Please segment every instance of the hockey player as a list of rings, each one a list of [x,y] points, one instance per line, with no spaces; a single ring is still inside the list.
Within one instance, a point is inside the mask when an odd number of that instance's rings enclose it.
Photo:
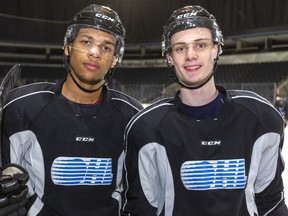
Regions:
[[[116,12],[107,7],[93,4],[85,8],[75,15],[67,29],[64,41],[64,62],[68,73],[66,79],[56,84],[44,82],[20,87],[13,90],[4,109],[2,141],[3,149],[3,164],[16,163],[21,165],[28,171],[30,178],[28,184],[29,190],[28,194],[29,198],[28,215],[71,216],[86,215],[116,216],[120,214],[121,192],[121,176],[124,157],[123,150],[123,136],[125,127],[132,116],[136,114],[142,107],[138,101],[122,93],[108,88],[106,84],[112,73],[116,64],[120,62],[124,51],[124,44],[125,30]]]
[[[284,167],[281,155],[281,150],[283,143],[283,129],[284,123],[282,117],[269,102],[262,97],[250,91],[228,91],[221,87],[215,85],[214,79],[218,58],[221,53],[221,48],[224,44],[222,33],[213,15],[200,6],[187,6],[174,11],[164,28],[162,40],[162,50],[168,65],[171,70],[171,77],[181,86],[174,98],[163,99],[140,112],[129,122],[125,135],[125,168],[127,172],[125,196],[123,207],[123,211],[126,215],[149,216],[155,215],[176,216],[254,216],[258,215],[281,216],[288,215],[286,206],[284,202],[283,185],[281,175]]]

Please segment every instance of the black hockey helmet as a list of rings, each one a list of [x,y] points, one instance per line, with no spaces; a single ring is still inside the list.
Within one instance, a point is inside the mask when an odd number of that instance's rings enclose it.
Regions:
[[[115,37],[116,40],[115,55],[117,59],[117,62],[121,62],[124,52],[124,47],[125,29],[118,15],[115,11],[108,7],[100,5],[92,4],[91,5],[83,9],[75,15],[69,24],[65,34],[64,43],[64,47],[75,40],[79,29],[82,28],[93,28],[97,29],[102,30],[111,34]]]
[[[224,43],[222,32],[219,27],[216,21],[215,17],[206,10],[200,6],[186,6],[174,11],[168,20],[164,28],[162,39],[162,55],[165,56],[170,52],[171,48],[171,39],[172,35],[178,32],[186,29],[197,28],[206,28],[210,30],[212,34],[212,38],[213,42],[219,45],[219,51],[218,55],[222,53],[221,44],[223,47]]]

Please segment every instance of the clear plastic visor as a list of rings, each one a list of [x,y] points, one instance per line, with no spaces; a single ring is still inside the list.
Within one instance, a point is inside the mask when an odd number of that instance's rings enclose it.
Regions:
[[[172,44],[169,48],[168,46],[168,50],[172,50],[170,51],[177,54],[187,54],[187,52],[194,52],[199,53],[204,52],[212,48],[214,44],[212,40],[208,38],[202,38],[194,40],[193,37],[191,40],[183,41],[178,43]]]
[[[96,59],[101,59],[109,61],[113,58],[115,51],[116,41],[114,37],[107,33],[102,31],[103,30],[98,30],[92,34],[88,33],[84,31],[84,32],[79,31],[75,39],[69,46],[70,46],[72,51],[75,52],[81,53],[92,57]]]
[[[212,39],[213,43],[219,43],[223,46],[223,42],[222,33],[219,28],[215,21],[210,19],[206,17],[200,17],[194,16],[196,17],[191,17],[177,20],[171,23],[166,27],[165,28],[163,35],[162,48],[162,54],[164,57],[166,53],[167,55],[167,52],[171,51],[171,39],[172,35],[180,31],[181,31],[193,28],[206,28],[210,30],[212,35]]]

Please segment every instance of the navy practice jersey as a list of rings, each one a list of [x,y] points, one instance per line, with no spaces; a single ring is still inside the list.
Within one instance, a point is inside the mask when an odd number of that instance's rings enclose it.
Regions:
[[[10,162],[20,164],[27,169],[30,175],[29,188],[29,193],[31,204],[28,215],[71,216],[93,216],[97,215],[106,216],[115,216],[120,214],[120,210],[121,175],[124,160],[123,145],[124,131],[128,121],[143,107],[138,101],[120,92],[109,89],[104,85],[103,100],[97,105],[78,104],[70,101],[61,95],[62,83],[57,84],[47,83],[37,83],[17,88],[12,91],[5,106],[4,111],[2,144],[4,165]]]
[[[280,150],[283,144],[283,134],[284,122],[282,117],[267,100],[252,92],[246,91],[227,91],[223,88],[217,87],[224,96],[224,103],[217,118],[200,120],[193,119],[180,109],[182,103],[178,92],[175,98],[165,99],[154,104],[138,113],[127,126],[125,137],[125,156],[125,168],[127,172],[125,197],[123,210],[127,215],[148,216],[159,215],[176,216],[246,216],[265,215],[279,208],[285,208],[281,175],[284,168]]]

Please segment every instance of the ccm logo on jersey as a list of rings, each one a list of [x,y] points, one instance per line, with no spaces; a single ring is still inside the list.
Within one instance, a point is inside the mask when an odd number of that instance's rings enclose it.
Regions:
[[[201,141],[201,145],[204,146],[221,146],[222,144],[222,142],[220,141]]]
[[[83,137],[77,136],[75,139],[76,142],[87,142],[91,143],[94,142],[95,138],[93,137]]]

